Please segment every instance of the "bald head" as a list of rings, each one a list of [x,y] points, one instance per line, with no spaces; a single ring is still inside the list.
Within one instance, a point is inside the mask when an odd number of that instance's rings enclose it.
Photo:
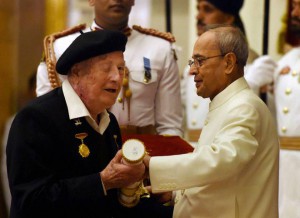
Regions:
[[[233,82],[243,76],[244,72],[244,67],[247,60],[248,52],[247,44],[244,36],[239,29],[235,27],[221,25],[223,26],[217,26],[211,27],[202,34],[197,40],[194,46],[190,71],[190,74],[195,76],[194,79],[196,86],[198,95],[204,98],[208,98],[212,99],[227,87]]]
[[[221,53],[222,54],[224,55],[231,52],[234,53],[237,59],[237,63],[240,67],[244,67],[246,64],[248,56],[248,44],[246,39],[244,35],[239,28],[234,27],[230,25],[208,25],[205,32],[210,32],[215,34],[215,39]]]

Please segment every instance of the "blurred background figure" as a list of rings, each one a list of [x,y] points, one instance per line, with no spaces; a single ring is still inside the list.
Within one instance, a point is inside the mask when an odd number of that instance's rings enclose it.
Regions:
[[[9,130],[10,130],[11,124],[15,116],[15,114],[8,119],[6,123],[5,128],[3,135],[2,144],[1,151],[2,149],[1,158],[1,170],[2,188],[7,212],[9,213],[11,201],[11,195],[8,183],[7,171],[6,156],[6,147]],[[22,109],[27,103],[36,97],[36,91],[35,93],[36,85],[36,71],[34,71],[28,79],[27,82],[27,90],[26,92],[21,94],[20,96],[18,110]]]
[[[280,169],[279,192],[279,216],[283,218],[300,217],[300,185],[300,173],[299,169],[300,163],[300,104],[299,100],[300,96],[300,49],[299,45],[300,33],[300,0],[291,0],[289,6],[290,10],[289,14],[288,27],[287,42],[293,45],[293,49],[283,56],[278,63],[278,67],[275,73],[274,93],[276,106],[277,123],[278,133],[280,137],[281,150],[280,153]]]

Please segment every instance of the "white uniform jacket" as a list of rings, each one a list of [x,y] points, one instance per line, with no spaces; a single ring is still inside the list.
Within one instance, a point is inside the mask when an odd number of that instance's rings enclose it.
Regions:
[[[295,138],[295,144],[298,150],[290,150],[282,148],[280,151],[280,160],[279,195],[279,214],[281,218],[300,217],[300,173],[299,169],[300,163],[300,103],[300,48],[294,48],[284,56],[278,63],[278,68],[275,73],[274,94],[275,98],[278,132],[279,136],[287,139],[291,138]],[[286,146],[290,146],[288,142]]]
[[[150,125],[154,125],[158,134],[182,135],[182,116],[180,90],[180,80],[177,62],[174,57],[175,55],[170,42],[161,38],[141,33],[133,29],[127,43],[124,55],[127,67],[129,70],[129,87],[132,93],[130,101],[130,120],[128,114],[128,101],[124,99],[122,89],[121,91],[118,100],[110,110],[116,117],[120,125],[131,125],[141,127]],[[43,61],[38,68],[37,83],[37,94],[40,95],[50,91],[51,87],[49,82],[45,64]],[[58,39],[54,43],[54,48],[57,60],[69,45],[80,33],[80,32]],[[145,82],[145,60],[148,68],[150,68],[151,79]],[[95,21],[92,26],[84,31],[89,31],[96,27]],[[65,78],[60,76],[61,80]]]
[[[300,113],[299,115],[300,107],[300,100],[299,102],[300,92],[300,48],[295,48],[286,54],[278,63],[278,67],[275,73],[275,79],[274,90],[275,94],[276,110],[278,129],[278,133],[280,136],[295,137],[295,136],[300,137]]]
[[[160,192],[185,189],[176,193],[174,217],[201,218],[238,218],[278,218],[278,157],[279,147],[275,124],[272,116],[266,105],[250,90],[245,78],[240,78],[229,86],[215,97],[210,104],[208,116],[197,146],[193,153],[181,155],[160,157],[151,157],[150,162],[150,178],[153,192]]]

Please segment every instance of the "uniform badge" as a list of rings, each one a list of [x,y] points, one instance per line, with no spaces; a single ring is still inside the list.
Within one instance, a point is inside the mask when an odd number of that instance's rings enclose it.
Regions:
[[[76,119],[75,122],[76,127],[77,126],[82,124],[80,120],[81,119]]]
[[[144,82],[147,83],[150,81],[152,76],[151,77],[151,72],[150,59],[149,59],[145,57],[143,57],[144,65],[144,71],[145,69],[144,78]]]
[[[77,133],[79,134],[75,134],[75,138],[79,139],[81,140],[81,144],[79,145],[79,149],[78,151],[80,155],[84,158],[88,157],[90,153],[90,151],[87,145],[85,145],[83,140],[89,135],[86,133]]]
[[[290,68],[291,67],[287,66],[285,67],[280,71],[280,75],[285,75],[289,73],[290,72]]]

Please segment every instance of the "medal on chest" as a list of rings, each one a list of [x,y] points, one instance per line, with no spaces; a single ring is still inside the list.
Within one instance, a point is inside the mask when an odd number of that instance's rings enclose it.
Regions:
[[[90,155],[90,151],[87,145],[85,144],[84,143],[84,139],[89,135],[86,133],[77,133],[79,134],[75,134],[75,138],[79,139],[80,141],[81,139],[81,144],[79,146],[78,151],[80,155],[84,158],[88,157]]]

